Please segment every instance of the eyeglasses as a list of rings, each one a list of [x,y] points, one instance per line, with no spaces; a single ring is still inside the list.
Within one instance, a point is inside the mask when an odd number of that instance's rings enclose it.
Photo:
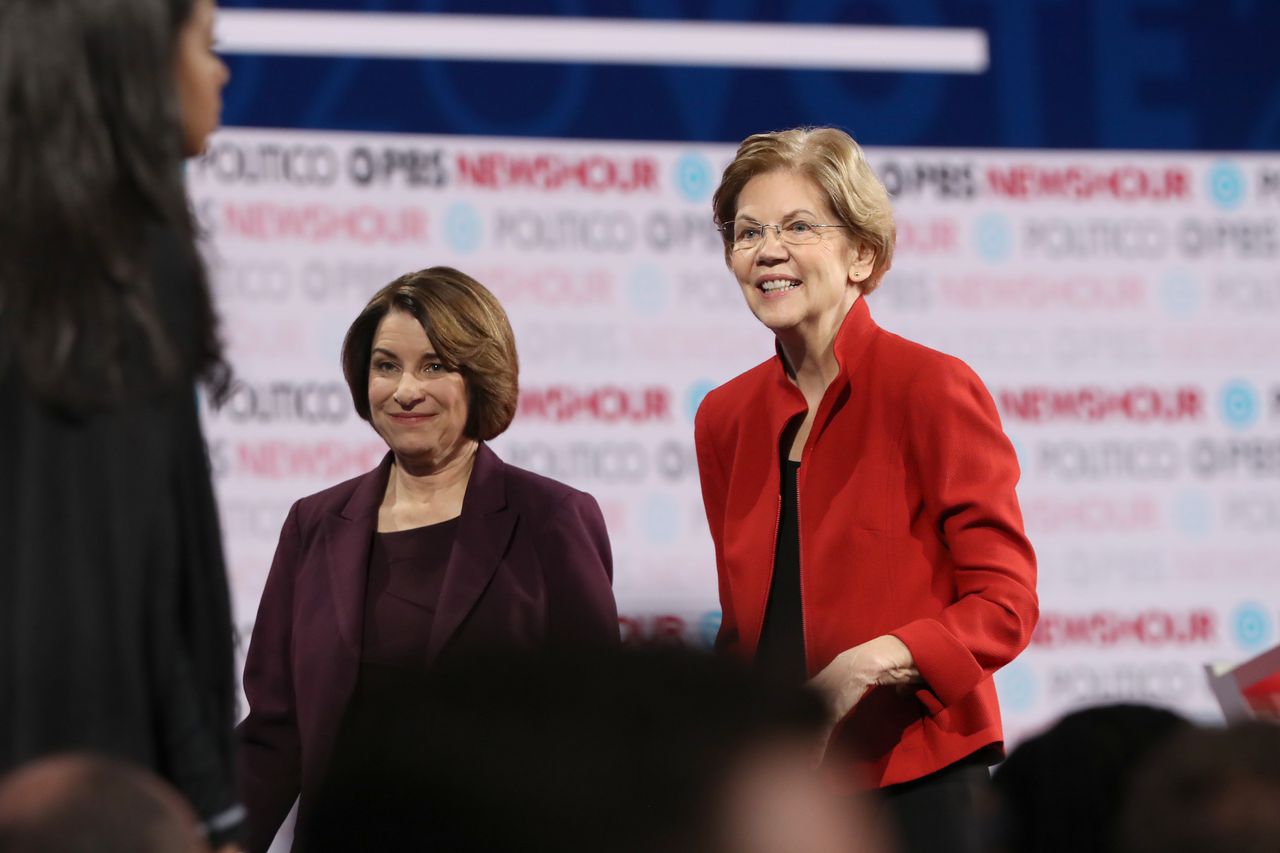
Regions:
[[[802,220],[794,220],[784,224],[764,224],[749,220],[735,220],[718,226],[718,230],[730,239],[733,251],[744,251],[752,249],[762,244],[767,229],[773,228],[781,242],[791,245],[800,245],[813,244],[820,241],[824,229],[850,227],[843,224],[817,224]]]

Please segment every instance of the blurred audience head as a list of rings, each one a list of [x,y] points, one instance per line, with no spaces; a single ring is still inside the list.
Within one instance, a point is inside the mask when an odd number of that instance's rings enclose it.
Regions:
[[[1048,730],[1018,746],[993,775],[993,785],[999,799],[997,835],[1000,849],[1010,853],[1110,853],[1116,850],[1115,836],[1126,790],[1139,764],[1155,748],[1190,726],[1185,719],[1172,711],[1143,705],[1121,704],[1089,708],[1066,715]]]
[[[561,851],[567,853],[882,853],[879,831],[848,797],[835,798],[809,764],[825,716],[821,699],[804,689],[772,689],[724,660],[668,649],[585,651],[527,658],[497,657],[458,661],[437,671],[379,730],[345,734],[358,740],[359,749],[341,749],[340,755],[363,755],[358,767],[333,768],[332,785],[314,803],[316,839],[337,850],[392,849],[397,837],[371,837],[365,828],[423,840],[424,848],[457,851]]]
[[[1248,722],[1225,729],[1198,729],[1185,732],[1155,751],[1135,779],[1122,827],[1122,853],[1272,853],[1280,849],[1280,726],[1263,722]]]
[[[0,853],[198,853],[209,850],[199,833],[195,815],[178,794],[157,777],[140,768],[115,760],[90,756],[65,755],[41,760],[18,769],[0,782]]]

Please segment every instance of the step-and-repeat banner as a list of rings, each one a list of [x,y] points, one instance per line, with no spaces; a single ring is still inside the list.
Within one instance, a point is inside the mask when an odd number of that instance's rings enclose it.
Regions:
[[[869,156],[895,199],[899,238],[895,266],[869,304],[881,326],[967,360],[989,385],[1023,466],[1020,499],[1040,561],[1041,622],[1028,651],[996,676],[1011,740],[1082,704],[1129,700],[1166,704],[1198,717],[1217,716],[1201,670],[1205,662],[1240,660],[1277,641],[1280,587],[1280,159],[1273,156],[877,148]],[[239,622],[247,639],[281,524],[291,502],[376,466],[386,446],[354,413],[339,365],[341,336],[373,291],[404,272],[440,264],[457,266],[494,290],[511,316],[521,359],[521,400],[516,421],[493,446],[504,459],[590,491],[604,509],[612,540],[623,637],[630,641],[709,645],[719,622],[711,547],[700,500],[692,440],[692,415],[706,391],[772,355],[772,339],[747,311],[711,224],[709,199],[733,146],[235,129],[223,131],[188,173],[239,386],[224,407],[205,411]]]

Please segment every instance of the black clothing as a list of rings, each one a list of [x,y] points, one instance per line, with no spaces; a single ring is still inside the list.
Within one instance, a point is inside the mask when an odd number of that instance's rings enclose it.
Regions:
[[[439,523],[402,531],[378,533],[374,538],[365,598],[365,618],[363,630],[362,662],[394,667],[419,673],[427,672],[428,645],[435,612],[458,523],[456,518]]]
[[[233,768],[234,681],[233,626],[209,464],[198,416],[192,369],[180,370],[181,380],[157,387],[139,361],[120,365],[124,376],[143,376],[126,402],[79,417],[58,412],[34,399],[0,342],[0,773],[47,752],[88,750],[136,762],[170,780],[213,827],[218,842],[237,824]],[[151,277],[158,311],[185,365],[195,365],[201,301],[194,274],[196,260],[179,237],[154,228],[149,237]]]
[[[788,460],[783,453],[781,465],[780,507],[773,573],[763,626],[755,660],[758,671],[784,683],[799,684],[808,679],[805,651],[800,584],[800,549],[798,523],[798,474],[801,462]]]
[[[987,751],[981,750],[974,755],[918,779],[882,788],[870,795],[880,799],[886,822],[894,833],[901,853],[981,853],[986,850],[982,810],[986,790],[990,787],[990,773],[987,766],[991,758]]]

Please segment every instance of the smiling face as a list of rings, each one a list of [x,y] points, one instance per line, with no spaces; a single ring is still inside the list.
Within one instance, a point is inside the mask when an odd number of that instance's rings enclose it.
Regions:
[[[179,31],[176,48],[176,81],[182,125],[183,152],[185,156],[195,156],[202,152],[209,136],[219,126],[221,107],[221,91],[230,79],[229,70],[214,51],[215,0],[196,0],[190,16]]]
[[[461,373],[449,369],[442,363],[421,323],[409,313],[393,310],[384,315],[374,334],[369,367],[368,397],[372,425],[394,453],[398,464],[411,470],[428,472],[440,469],[469,450],[475,442],[465,435],[468,413],[467,385]]]
[[[860,295],[859,284],[869,276],[875,260],[872,251],[858,246],[845,229],[822,229],[818,242],[804,245],[790,245],[782,241],[773,228],[767,228],[763,239],[753,248],[730,252],[729,264],[742,289],[749,308],[762,323],[776,333],[815,331],[834,331]],[[750,220],[758,223],[786,225],[802,221],[812,224],[839,224],[822,191],[812,180],[796,172],[776,171],[758,175],[746,183],[738,197],[735,221]]]

